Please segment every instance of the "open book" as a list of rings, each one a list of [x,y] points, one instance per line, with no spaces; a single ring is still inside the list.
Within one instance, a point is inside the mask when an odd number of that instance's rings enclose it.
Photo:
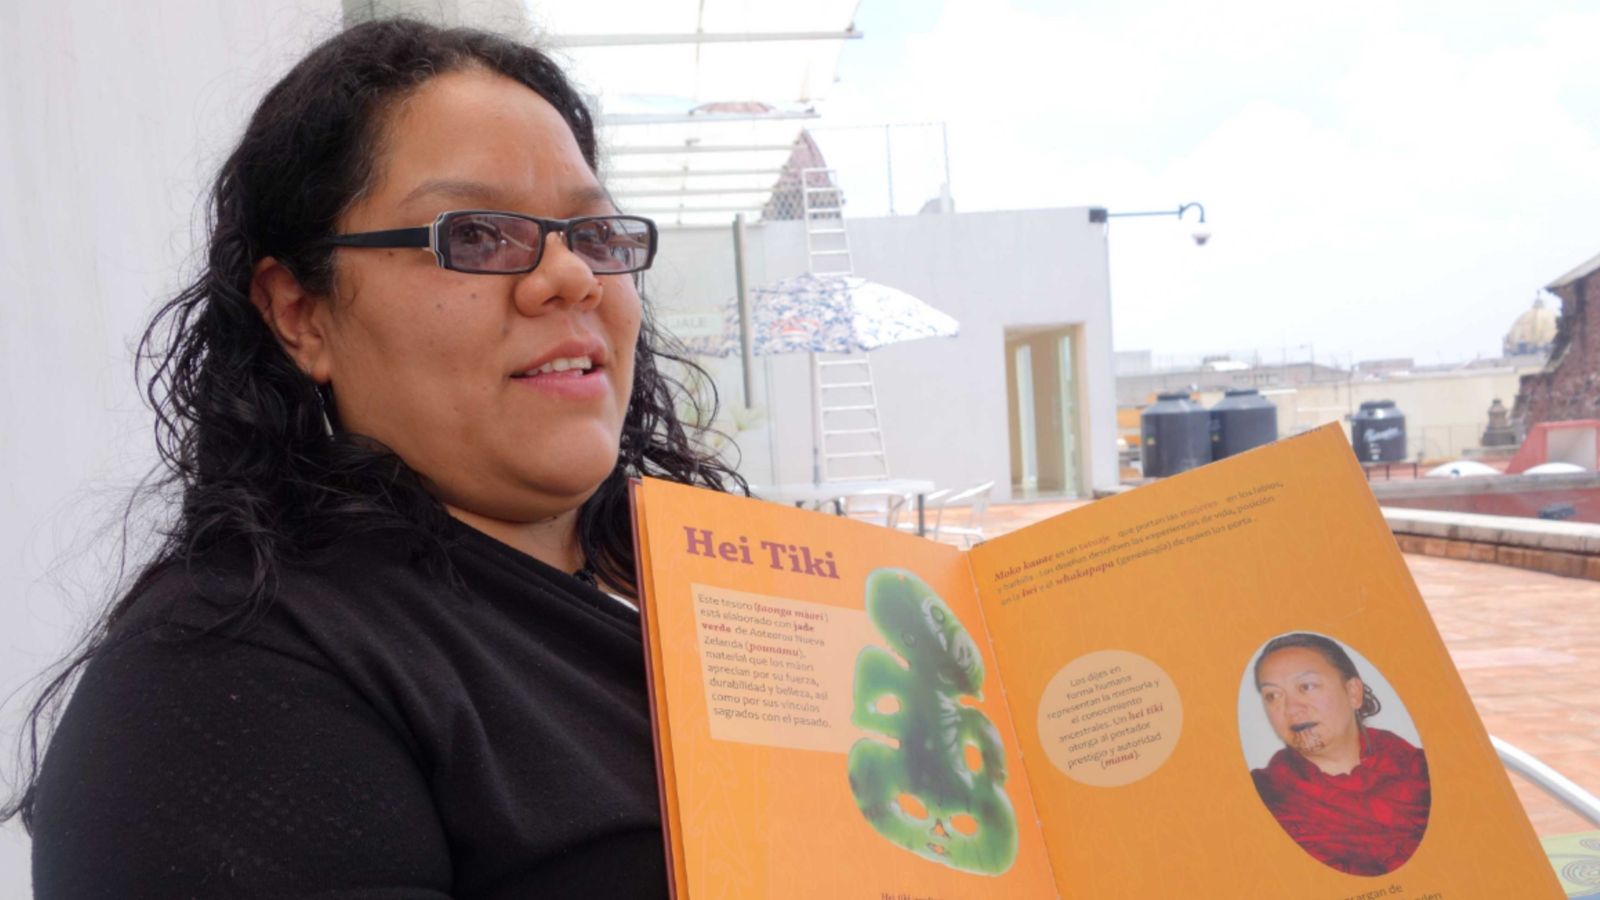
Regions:
[[[1334,425],[1077,509],[965,551],[877,526],[647,479],[634,492],[644,618],[671,880],[677,898],[1219,898],[1555,898],[1563,895],[1341,432]]]

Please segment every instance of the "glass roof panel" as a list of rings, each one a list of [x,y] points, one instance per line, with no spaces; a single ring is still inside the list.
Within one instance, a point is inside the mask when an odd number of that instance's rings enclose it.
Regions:
[[[772,35],[835,35],[850,31],[858,0],[817,0],[803,4],[778,4],[756,0],[623,0],[604,4],[528,2],[528,13],[537,35],[549,35],[545,45],[560,58],[582,91],[595,100],[603,147],[602,176],[624,210],[653,216],[663,225],[726,224],[738,210],[757,219],[801,130],[816,121],[813,105],[832,85],[844,38],[769,40]],[[650,43],[699,34],[701,42]]]

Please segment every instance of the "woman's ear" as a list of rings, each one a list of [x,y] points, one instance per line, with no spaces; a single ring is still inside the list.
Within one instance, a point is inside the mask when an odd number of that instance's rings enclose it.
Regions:
[[[1355,677],[1345,680],[1344,685],[1348,700],[1353,710],[1360,710],[1365,702],[1366,687],[1360,677]]]
[[[288,267],[272,257],[265,257],[254,266],[249,297],[284,350],[306,375],[319,385],[326,384],[333,378],[332,364],[327,337],[327,304],[307,291]]]

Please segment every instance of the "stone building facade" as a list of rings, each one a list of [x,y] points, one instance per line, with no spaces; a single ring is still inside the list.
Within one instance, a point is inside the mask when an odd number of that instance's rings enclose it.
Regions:
[[[1548,285],[1546,289],[1561,298],[1561,310],[1547,363],[1541,371],[1523,376],[1513,415],[1525,429],[1540,422],[1600,418],[1600,254]]]

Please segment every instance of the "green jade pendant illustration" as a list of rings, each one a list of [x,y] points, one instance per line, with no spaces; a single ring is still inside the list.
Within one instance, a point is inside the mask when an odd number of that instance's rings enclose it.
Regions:
[[[1003,747],[997,729],[980,710],[960,703],[965,694],[980,700],[985,671],[975,642],[944,600],[916,575],[902,569],[877,569],[866,580],[866,607],[869,617],[899,658],[879,647],[869,645],[858,655],[855,672],[852,720],[857,726],[897,742],[898,746],[870,737],[855,742],[848,756],[849,782],[857,804],[868,822],[888,840],[920,856],[968,872],[999,876],[1010,868],[1016,858],[1018,834],[1013,806],[1002,788],[1007,776]],[[969,762],[968,747],[975,749],[979,767]]]

